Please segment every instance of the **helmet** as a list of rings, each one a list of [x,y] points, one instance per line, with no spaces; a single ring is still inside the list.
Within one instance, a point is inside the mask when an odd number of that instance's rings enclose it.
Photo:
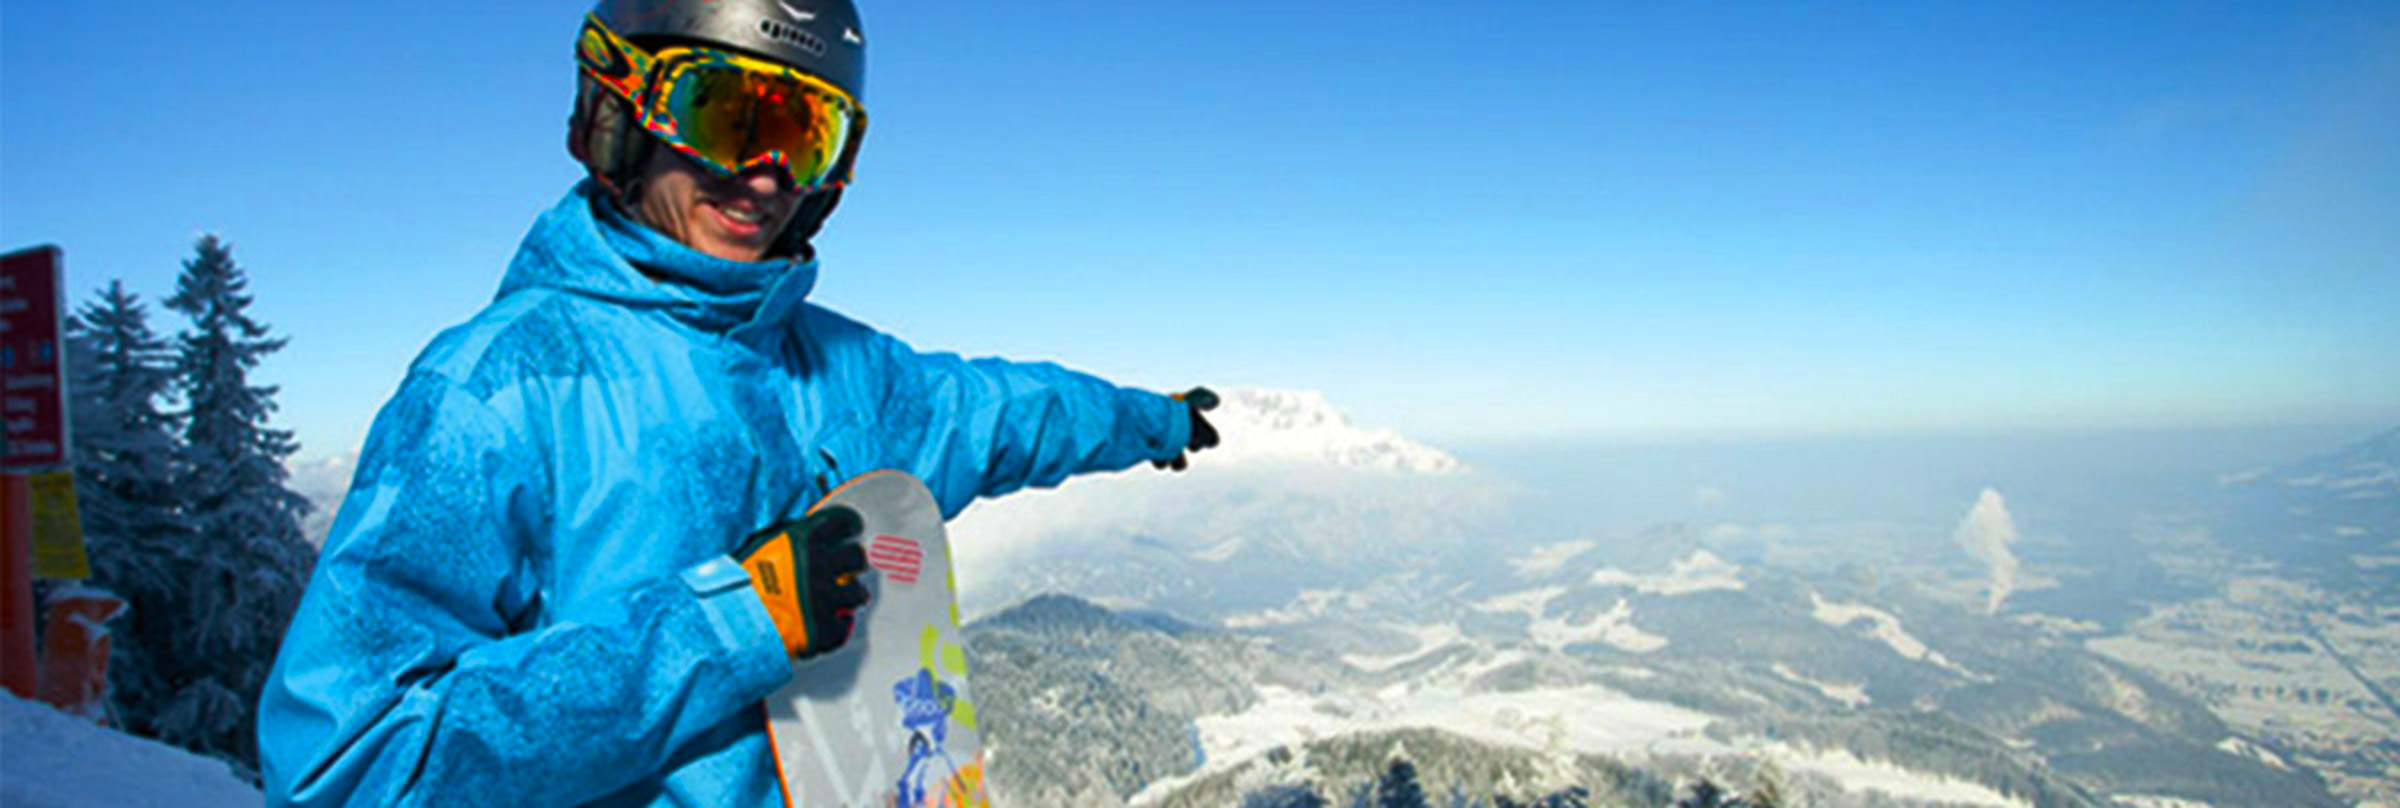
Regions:
[[[672,45],[694,45],[733,51],[787,65],[828,82],[863,105],[864,42],[858,13],[851,0],[599,0],[592,14],[626,40],[648,49]],[[643,129],[633,107],[583,74],[570,120],[569,149],[594,177],[624,200],[636,192],[635,181],[657,141]],[[771,256],[813,254],[808,243],[838,202],[844,183],[835,183],[804,196],[788,226],[767,252]],[[848,178],[863,132],[863,119],[847,144],[834,176]]]

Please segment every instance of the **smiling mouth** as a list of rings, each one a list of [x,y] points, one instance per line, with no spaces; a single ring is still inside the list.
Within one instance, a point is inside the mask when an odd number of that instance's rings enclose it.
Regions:
[[[761,203],[757,200],[739,197],[718,197],[704,199],[704,204],[717,214],[719,223],[728,236],[747,241],[763,237],[765,225],[774,221],[777,212],[773,205]]]
[[[717,209],[728,218],[738,223],[756,226],[764,223],[767,218],[765,212],[756,208],[744,206],[740,207],[721,205],[716,205]]]

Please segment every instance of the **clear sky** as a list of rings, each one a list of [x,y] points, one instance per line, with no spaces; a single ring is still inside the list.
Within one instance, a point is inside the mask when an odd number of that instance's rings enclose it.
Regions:
[[[1322,390],[1361,421],[1436,440],[2400,421],[2400,3],[1866,3],[994,2],[862,2],[871,59],[865,100],[874,122],[855,189],[828,228],[818,300],[927,347],[1059,360],[1138,385],[1249,384]],[[252,276],[258,314],[293,342],[264,369],[308,455],[352,449],[425,340],[487,302],[527,225],[581,174],[562,147],[580,2],[16,2],[0,13],[0,248],[62,244],[75,304],[113,277],[157,303],[202,230],[223,235]]]

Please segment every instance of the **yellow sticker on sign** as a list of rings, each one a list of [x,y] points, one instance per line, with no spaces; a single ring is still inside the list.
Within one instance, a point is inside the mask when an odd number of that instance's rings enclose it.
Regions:
[[[53,579],[85,579],[91,576],[77,504],[72,470],[28,474],[31,504],[34,577]]]

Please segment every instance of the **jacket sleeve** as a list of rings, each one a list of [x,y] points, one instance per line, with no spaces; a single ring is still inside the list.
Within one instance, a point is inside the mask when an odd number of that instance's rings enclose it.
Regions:
[[[874,335],[892,382],[882,409],[887,424],[898,431],[906,469],[924,481],[936,496],[945,518],[954,517],[978,496],[998,496],[1027,486],[1052,487],[1074,474],[1124,469],[1140,462],[1173,459],[1186,447],[1190,426],[1185,405],[1163,394],[1124,387],[1047,362],[1023,363],[991,358],[965,359],[952,353],[918,353],[898,339],[879,333]]]
[[[415,373],[378,417],[355,479],[262,696],[257,726],[269,805],[564,805],[590,801],[659,773],[686,742],[768,695],[791,675],[771,623],[737,564],[726,558],[705,562],[669,579],[644,583],[569,616],[544,614],[536,569],[546,552],[547,466],[510,420],[442,376]]]

